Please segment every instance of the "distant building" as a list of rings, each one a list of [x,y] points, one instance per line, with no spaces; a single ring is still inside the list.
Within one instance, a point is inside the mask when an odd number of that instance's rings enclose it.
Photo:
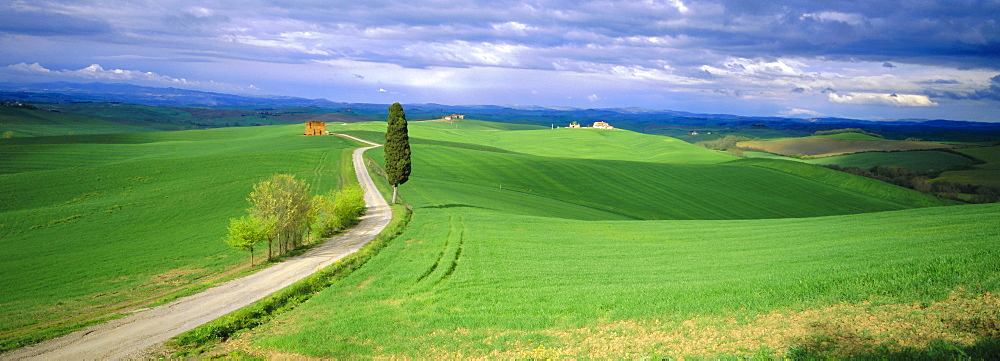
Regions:
[[[575,121],[574,121],[569,124],[569,128],[579,128],[581,127],[579,123]]]
[[[593,123],[593,128],[600,129],[616,129],[608,123],[606,122],[600,121],[596,121],[598,122]]]
[[[446,116],[445,115],[444,120],[464,119],[465,119],[465,115],[461,114],[451,114],[453,115]]]
[[[326,130],[326,123],[322,121],[307,121],[305,124],[305,131],[304,135],[308,136],[315,135],[327,135],[328,133]]]
[[[696,131],[692,131],[688,134],[691,135],[698,135],[700,134]]]

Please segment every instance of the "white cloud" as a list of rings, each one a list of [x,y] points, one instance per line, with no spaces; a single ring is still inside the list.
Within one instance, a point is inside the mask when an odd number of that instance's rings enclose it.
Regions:
[[[527,46],[488,42],[474,43],[463,41],[455,41],[450,43],[419,43],[404,47],[403,51],[408,55],[445,63],[457,63],[473,65],[502,66],[516,67],[520,65],[519,54],[529,49]]]
[[[328,51],[321,49],[323,43],[308,45],[304,42],[316,40],[319,36],[315,33],[303,32],[289,32],[280,34],[278,39],[263,39],[252,36],[231,34],[221,37],[222,41],[230,42],[269,48],[284,49],[312,55],[322,55],[327,56],[332,54]]]
[[[799,19],[810,19],[808,18],[816,19],[823,22],[841,22],[856,26],[863,24],[866,18],[860,14],[835,12],[831,11],[825,11],[823,12],[803,14]]]
[[[821,113],[812,110],[796,108],[791,108],[780,112],[779,115],[788,116],[820,116]]]
[[[1,69],[11,71],[27,75],[33,75],[60,76],[70,78],[78,78],[96,80],[129,81],[142,81],[173,85],[199,85],[198,81],[190,81],[184,78],[176,78],[147,71],[118,69],[104,69],[100,64],[93,64],[87,67],[77,70],[54,70],[48,69],[38,63],[27,64],[25,63],[21,63],[6,66]]]
[[[51,73],[52,71],[42,66],[38,63],[27,64],[22,62],[23,63],[9,65],[4,68],[6,69],[26,73]]]
[[[723,64],[724,69],[706,65],[701,66],[700,70],[707,72],[715,76],[736,76],[759,77],[784,76],[800,76],[804,74],[800,68],[805,65],[801,62],[790,59],[780,59],[769,61],[758,59],[736,58],[729,58]]]
[[[670,6],[671,6],[675,8],[682,14],[686,14],[689,10],[689,8],[680,0],[667,0]]]
[[[902,94],[860,93],[852,93],[841,95],[831,92],[828,96],[830,102],[846,104],[871,105],[879,105],[901,107],[929,107],[938,106],[938,103],[933,102],[926,95]]]
[[[491,24],[492,27],[497,33],[505,35],[517,35],[522,36],[526,35],[528,31],[537,30],[537,28],[518,22],[512,21],[511,22],[501,23],[497,23]]]
[[[586,97],[587,100],[591,102],[595,102],[599,100],[600,100],[599,96],[595,94],[591,94]]]

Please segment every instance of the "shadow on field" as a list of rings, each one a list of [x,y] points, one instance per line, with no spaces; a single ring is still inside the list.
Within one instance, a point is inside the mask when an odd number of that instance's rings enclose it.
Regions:
[[[1000,338],[986,338],[968,346],[961,346],[945,340],[934,340],[929,342],[926,348],[919,348],[905,347],[901,349],[887,345],[882,345],[873,350],[846,352],[843,351],[852,347],[844,344],[856,343],[857,340],[845,339],[843,335],[831,335],[815,334],[811,339],[796,347],[791,348],[788,358],[797,360],[832,359],[889,360],[1000,360]],[[857,334],[853,337],[862,337]]]

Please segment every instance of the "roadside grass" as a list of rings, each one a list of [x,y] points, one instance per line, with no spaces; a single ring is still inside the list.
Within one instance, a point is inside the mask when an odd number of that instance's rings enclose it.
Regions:
[[[307,181],[318,194],[341,186],[344,181],[354,179],[341,174],[350,165],[349,156],[355,142],[337,137],[302,137],[298,126],[236,128],[173,132],[0,139],[0,174],[0,248],[0,288],[5,289],[0,299],[0,344],[4,351],[42,337],[53,337],[91,321],[149,304],[185,288],[195,288],[224,274],[237,273],[247,266],[247,253],[233,250],[222,242],[229,219],[242,213],[253,184],[275,173],[291,173]]]
[[[401,233],[405,230],[412,214],[402,205],[392,205],[392,218],[386,228],[370,242],[357,251],[337,261],[333,264],[257,302],[178,335],[168,342],[167,347],[176,351],[170,357],[197,355],[204,352],[216,343],[229,339],[238,333],[249,331],[296,307],[309,299],[317,293],[349,275],[374,257]]]
[[[634,323],[644,325],[696,324],[691,333],[718,331],[728,337],[743,338],[728,331],[755,325],[770,314],[802,313],[843,304],[879,306],[915,304],[929,306],[949,299],[956,289],[984,305],[971,307],[978,312],[996,311],[993,295],[1000,287],[1000,252],[994,247],[1000,235],[996,222],[1000,206],[987,204],[802,219],[658,221],[584,221],[515,215],[476,208],[418,209],[408,230],[364,267],[254,334],[243,336],[265,351],[318,357],[532,357],[533,350],[544,348],[554,353],[540,356],[597,357],[682,356],[702,347],[712,349],[715,355],[752,355],[759,349],[711,348],[719,340],[711,336],[684,349],[666,340],[622,348],[618,341],[639,338],[642,332],[620,326]],[[769,355],[787,355],[790,349],[809,345],[791,338],[774,344],[758,340],[751,332],[738,345],[774,346]],[[877,329],[864,330],[872,340],[890,340]],[[850,312],[833,312],[836,322],[851,322]],[[995,314],[985,313],[981,321],[985,326],[997,321]],[[587,340],[591,347],[578,349],[578,340]],[[692,334],[676,342],[700,340]],[[971,333],[984,331],[973,323]],[[931,340],[917,340],[920,348]]]

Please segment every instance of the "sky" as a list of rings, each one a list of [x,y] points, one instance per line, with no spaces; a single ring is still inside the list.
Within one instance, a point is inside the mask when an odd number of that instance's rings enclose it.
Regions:
[[[814,1],[797,0],[739,1],[722,0],[548,1],[466,0],[397,1],[259,0],[223,1],[133,0],[0,0],[0,82],[118,82],[249,95],[287,95],[344,102],[526,105],[607,108],[631,107],[754,116],[843,117],[866,119],[944,119],[1000,122],[1000,0]]]

